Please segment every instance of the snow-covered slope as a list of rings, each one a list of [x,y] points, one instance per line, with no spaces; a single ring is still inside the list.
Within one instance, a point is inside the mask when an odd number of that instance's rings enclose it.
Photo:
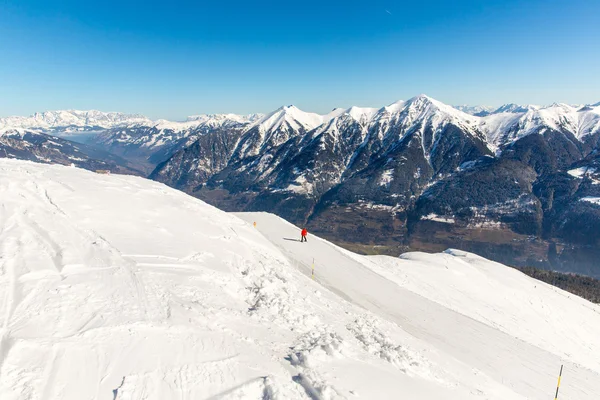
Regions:
[[[598,307],[500,265],[460,252],[433,255],[409,254],[401,259],[357,256],[311,235],[307,244],[295,241],[299,229],[268,213],[229,215],[161,184],[135,177],[97,175],[80,169],[0,159],[0,397],[4,399],[169,399],[173,398],[266,399],[482,399],[544,399],[553,389],[561,362],[566,365],[560,394],[575,400],[595,399],[600,390],[599,342],[600,316]],[[314,258],[315,280],[309,277]]]

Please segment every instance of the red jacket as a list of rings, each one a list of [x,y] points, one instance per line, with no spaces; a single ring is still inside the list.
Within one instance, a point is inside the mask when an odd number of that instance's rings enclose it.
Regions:
[[[303,230],[302,228],[301,235],[302,236],[306,236],[308,232],[305,228]]]

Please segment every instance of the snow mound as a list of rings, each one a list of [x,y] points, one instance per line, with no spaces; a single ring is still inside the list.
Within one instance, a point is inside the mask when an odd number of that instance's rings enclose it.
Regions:
[[[398,394],[414,399],[510,399],[543,398],[553,387],[560,364],[566,364],[561,392],[565,398],[593,399],[600,390],[597,336],[600,332],[599,307],[487,260],[463,252],[429,255],[414,253],[397,258],[357,256],[310,234],[308,243],[296,242],[298,228],[268,213],[228,214],[162,184],[135,177],[97,174],[75,168],[2,159],[0,165],[0,399],[165,399],[176,398],[275,399],[397,398]],[[315,265],[315,280],[309,277]]]

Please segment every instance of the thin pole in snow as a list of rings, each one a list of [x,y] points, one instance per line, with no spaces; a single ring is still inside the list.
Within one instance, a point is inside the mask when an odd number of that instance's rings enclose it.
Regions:
[[[559,399],[558,398],[558,395],[561,379],[563,369],[563,365],[561,365],[561,367],[558,379],[557,387],[555,396],[555,400]]]
[[[312,267],[312,271],[311,276],[314,281],[314,276],[315,264],[314,259],[313,257]]]

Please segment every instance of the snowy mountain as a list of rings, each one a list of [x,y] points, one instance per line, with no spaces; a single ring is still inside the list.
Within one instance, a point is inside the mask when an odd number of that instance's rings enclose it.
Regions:
[[[486,146],[484,133],[478,129],[476,118],[422,95],[406,101],[401,101],[380,109],[359,108],[353,107],[346,110],[337,109],[325,116],[303,113],[294,107],[284,107],[270,114],[248,127],[231,153],[205,152],[203,164],[211,165],[210,158],[217,155],[220,160],[228,159],[228,163],[218,162],[223,168],[212,177],[206,176],[204,182],[199,181],[196,172],[189,164],[182,168],[175,163],[182,162],[180,155],[161,165],[154,172],[152,177],[167,182],[171,181],[170,173],[189,172],[192,185],[186,185],[185,180],[178,176],[179,187],[189,190],[205,183],[210,187],[222,186],[230,192],[261,191],[266,190],[276,196],[287,197],[295,195],[312,198],[323,195],[334,186],[348,180],[358,173],[370,167],[380,171],[384,162],[389,181],[395,181],[391,191],[400,197],[406,195],[406,187],[418,179],[417,185],[423,185],[435,175],[451,172],[463,163],[491,153]],[[380,174],[369,174],[373,181],[350,190],[371,190],[369,194],[355,194],[354,196],[386,196],[390,193],[381,190]],[[414,168],[409,177],[404,166],[406,159]],[[198,162],[199,152],[193,152],[192,158]],[[268,202],[272,202],[271,198],[261,197]]]
[[[600,276],[596,260],[600,257],[600,215],[596,203],[580,200],[600,196],[589,176],[575,177],[568,172],[582,168],[595,169],[600,148],[600,105],[575,106],[563,104],[544,106],[507,104],[484,116],[471,115],[424,95],[378,108],[337,108],[324,115],[305,112],[294,106],[285,106],[265,115],[236,116],[232,114],[191,116],[186,122],[153,121],[103,129],[88,137],[88,144],[126,159],[132,167],[146,172],[154,179],[183,190],[226,210],[268,210],[296,223],[305,224],[330,239],[353,243],[385,246],[390,254],[405,249],[440,251],[448,247],[459,247],[511,265],[528,265]]]
[[[186,122],[174,122],[163,120],[159,120],[149,124],[115,128],[109,129],[91,138],[89,143],[121,156],[137,160],[142,165],[146,166],[150,171],[159,163],[167,159],[177,151],[190,145],[201,136],[207,133],[226,130],[231,133],[239,131],[263,116],[259,114],[253,114],[246,116],[241,116],[233,114],[213,114],[189,117]]]
[[[87,130],[104,129],[135,124],[147,124],[152,122],[147,118],[138,114],[127,114],[116,112],[104,112],[93,110],[88,111],[70,110],[62,110],[58,111],[48,111],[34,114],[28,117],[11,116],[13,117],[0,118],[0,130],[16,129],[17,128],[34,130],[55,131],[65,133],[75,132],[83,130]]]
[[[137,175],[143,174],[126,160],[104,151],[60,138],[33,131],[21,129],[0,131],[0,158],[9,158],[56,164],[71,165],[91,170],[106,170],[119,173],[125,173]]]
[[[600,276],[594,261],[600,253],[600,219],[595,205],[579,202],[578,198],[596,196],[596,186],[585,186],[566,173],[600,149],[600,108],[592,106],[575,107],[557,103],[547,107],[506,105],[484,117],[473,116],[424,95],[378,109],[354,107],[334,110],[323,116],[302,112],[294,107],[284,107],[234,132],[206,133],[204,137],[159,165],[152,174],[152,178],[188,192],[227,210],[268,210],[296,223],[303,223],[332,239],[364,243],[365,238],[375,244],[433,250],[459,246],[509,264],[542,266]],[[591,235],[580,241],[573,224],[565,223],[566,215],[577,215]],[[545,196],[566,178],[570,189],[548,202]],[[358,235],[355,227],[356,220],[362,221]],[[578,204],[575,212],[567,204]],[[432,235],[438,236],[432,244],[429,240]],[[539,242],[531,241],[531,236],[539,238]],[[558,243],[559,253],[553,254]]]
[[[129,158],[137,161],[151,171],[156,164],[169,158],[173,153],[190,145],[202,135],[206,133],[225,129],[232,132],[240,129],[250,122],[247,118],[235,115],[212,115],[208,116],[198,116],[185,122],[173,122],[160,120],[148,125],[141,125],[112,128],[98,134],[91,138],[88,143],[109,151],[120,156]]]
[[[396,257],[355,255],[309,233],[307,244],[295,240],[300,229],[268,213],[228,214],[159,183],[131,176],[94,174],[80,169],[0,159],[0,244],[2,303],[0,310],[0,396],[3,400],[32,399],[139,399],[204,398],[235,399],[393,399],[539,399],[553,392],[560,367],[564,365],[561,398],[595,400],[600,392],[600,307],[482,257],[455,250],[437,254],[409,253]]]
[[[236,130],[263,117],[260,113],[246,116],[231,114],[207,114],[190,116],[183,122],[160,120],[154,121],[141,115],[93,111],[62,110],[37,113],[29,117],[9,117],[0,119],[0,132],[23,130],[51,135],[90,145],[126,158],[138,168],[149,172],[159,163],[171,156],[174,152],[191,144],[201,135],[213,131],[225,129]]]
[[[481,119],[480,126],[487,134],[489,143],[498,148],[502,148],[526,136],[537,133],[542,134],[551,131],[575,136],[576,141],[583,142],[590,137],[600,132],[600,106],[590,106],[576,107],[560,103],[556,103],[545,107],[536,107],[532,106],[524,107],[511,105],[500,108],[488,117]]]

